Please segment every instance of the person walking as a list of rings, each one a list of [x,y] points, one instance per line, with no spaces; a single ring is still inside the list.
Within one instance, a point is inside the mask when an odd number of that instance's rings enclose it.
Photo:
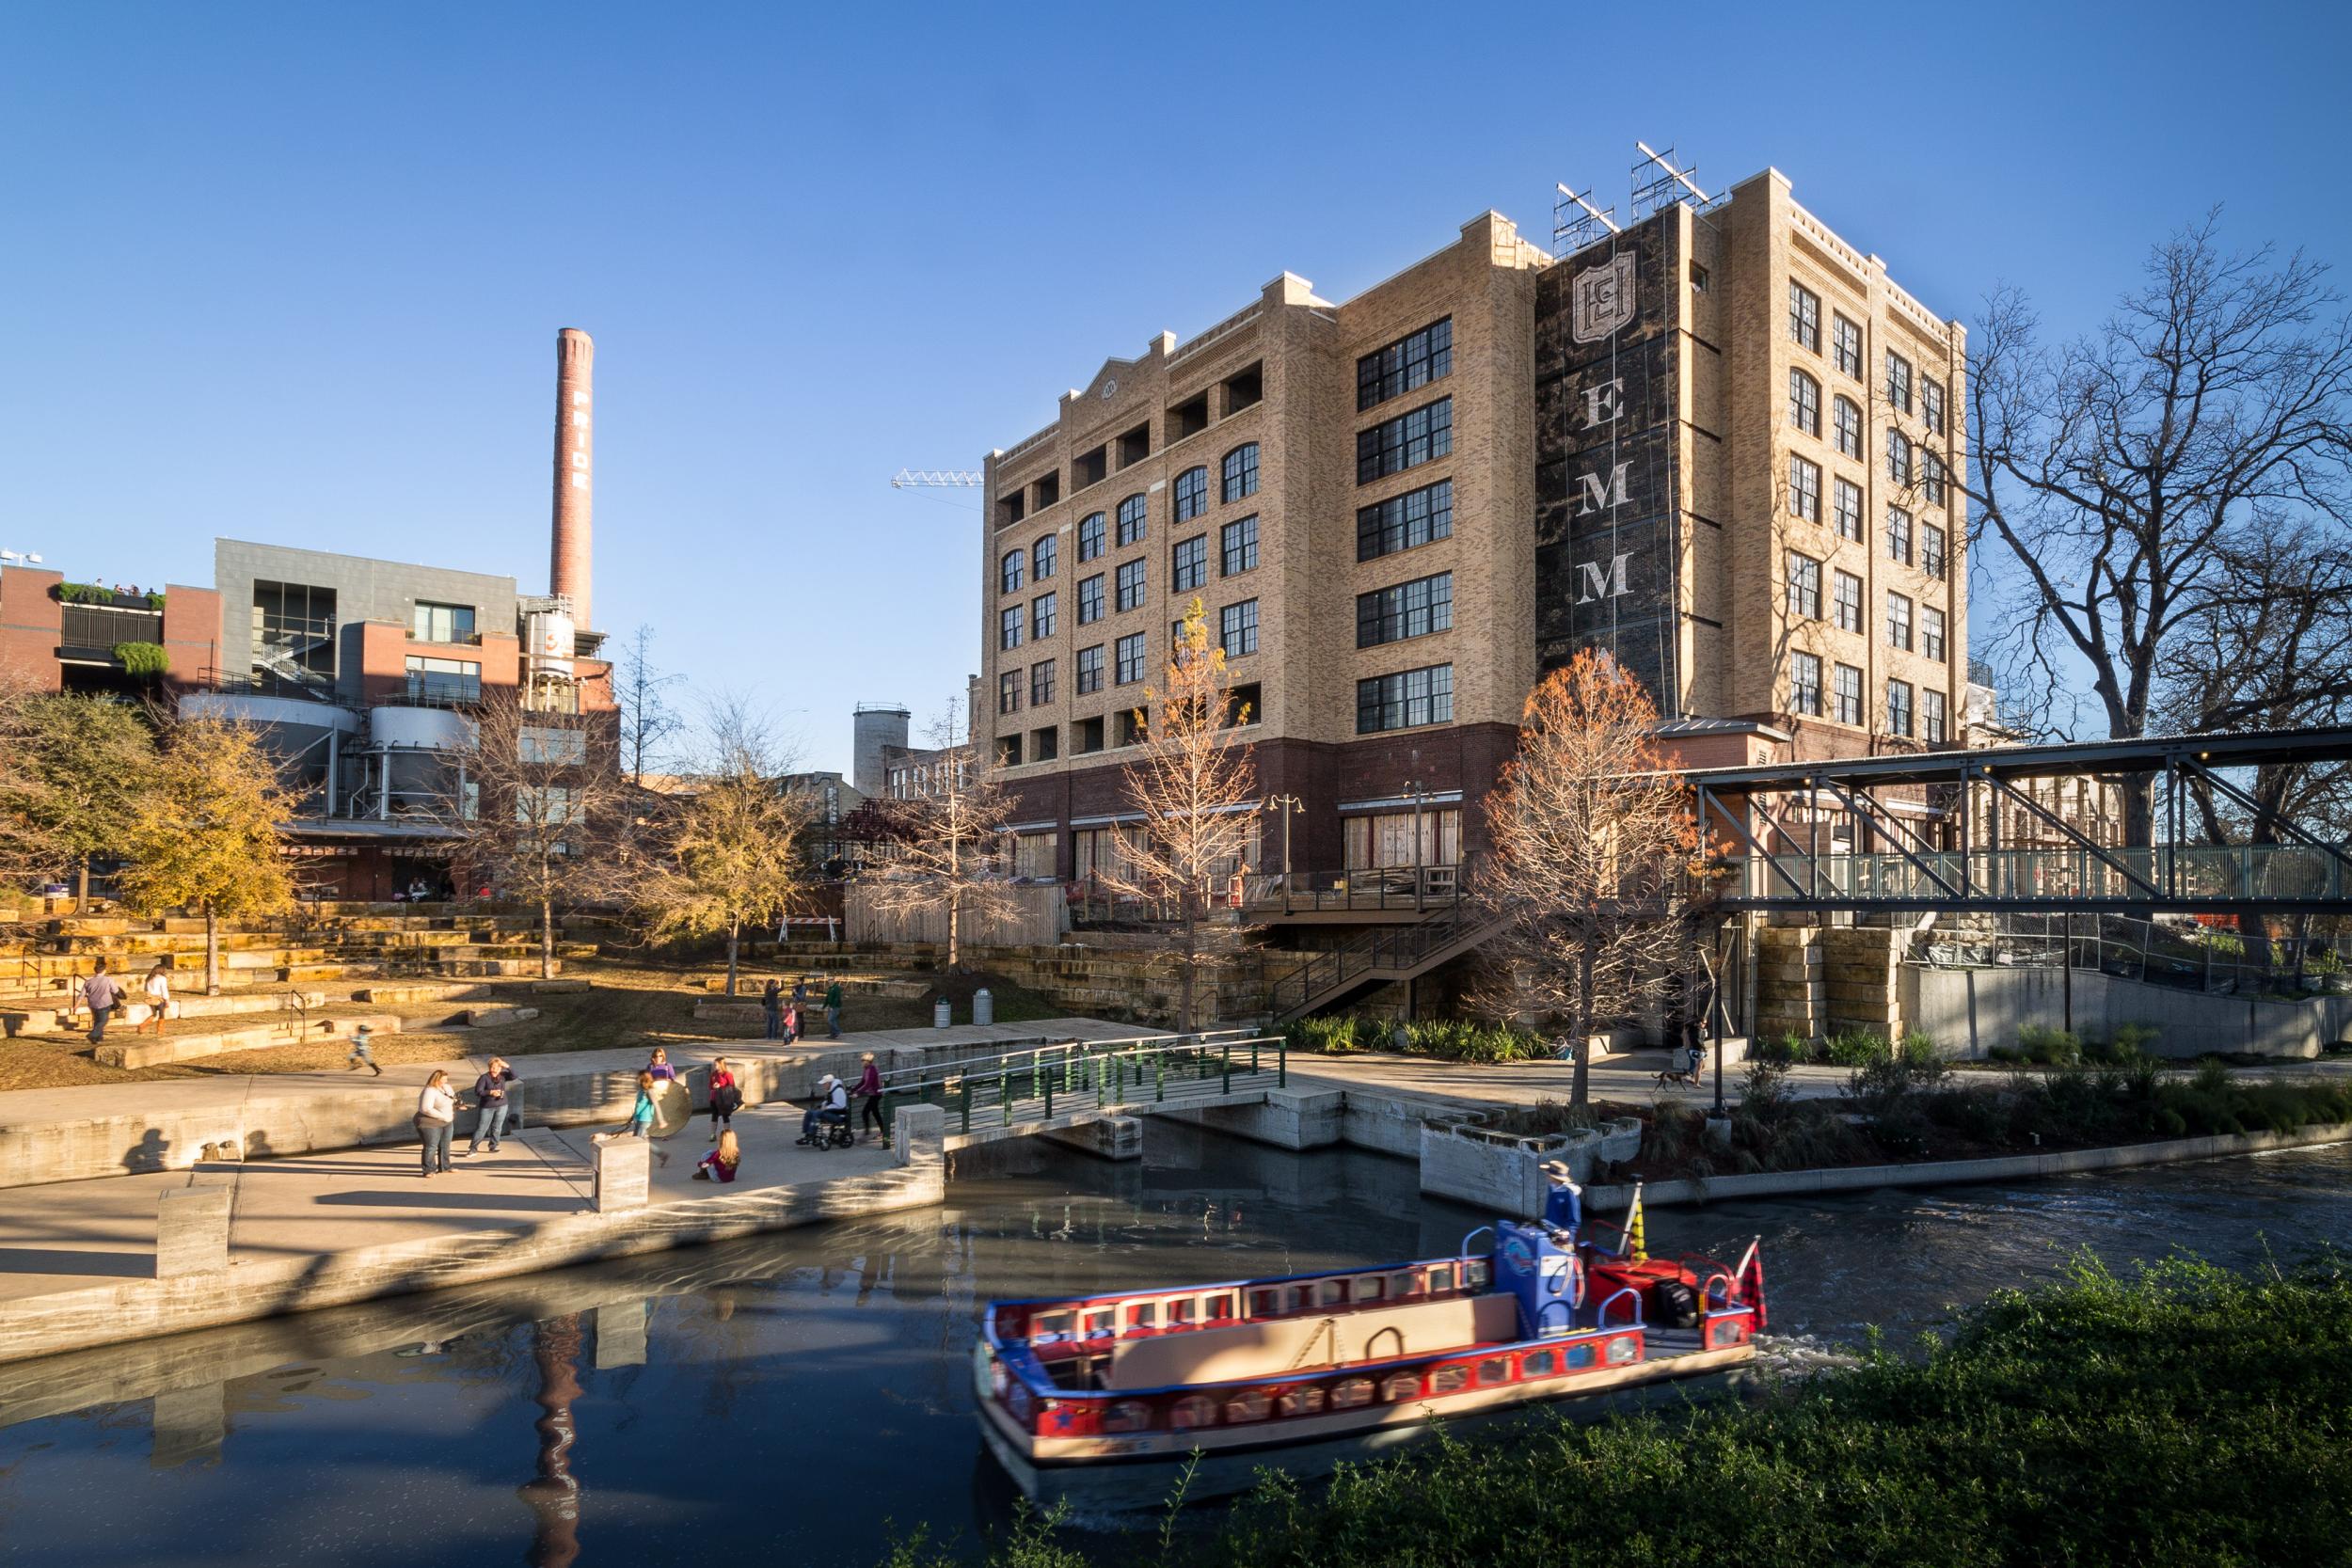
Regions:
[[[648,1137],[656,1118],[656,1109],[653,1097],[656,1081],[651,1069],[638,1073],[636,1099],[628,1120],[616,1129],[592,1134],[592,1141],[599,1143],[625,1136]]]
[[[842,1038],[840,1024],[843,1006],[843,992],[839,981],[835,979],[830,982],[824,994],[823,1005],[829,1031],[829,1038],[836,1040]]]
[[[170,982],[166,961],[159,958],[148,974],[143,983],[144,998],[151,1010],[148,1023],[153,1024],[152,1033],[160,1037],[163,1032],[163,1022],[174,1010],[170,990]]]
[[[718,1136],[718,1147],[701,1158],[693,1174],[693,1180],[713,1180],[722,1183],[731,1183],[737,1180],[741,1158],[738,1134],[730,1128]]]
[[[353,1034],[351,1049],[347,1054],[347,1070],[358,1070],[363,1066],[372,1069],[374,1075],[381,1076],[384,1069],[373,1059],[372,1047],[373,1031],[369,1025],[362,1023],[357,1026]]]
[[[449,1174],[451,1132],[458,1105],[451,1090],[447,1070],[434,1069],[421,1094],[413,1122],[421,1137],[421,1176],[426,1180],[436,1173]]]
[[[474,1087],[478,1108],[477,1119],[464,1158],[479,1152],[486,1138],[490,1153],[500,1152],[501,1136],[511,1106],[505,1086],[516,1081],[516,1076],[503,1057],[492,1056],[485,1071],[477,1078]]]
[[[647,1065],[641,1076],[648,1076],[655,1081],[674,1081],[677,1075],[674,1067],[670,1064],[665,1048],[657,1045],[652,1050]]]
[[[782,1038],[783,990],[780,980],[771,977],[766,986],[762,999],[765,1020],[765,1038],[774,1040]]]
[[[712,1062],[708,1083],[708,1108],[711,1124],[710,1141],[717,1143],[731,1126],[731,1117],[743,1104],[743,1094],[725,1057],[718,1057]]]
[[[123,994],[121,986],[107,973],[107,959],[102,956],[95,960],[93,972],[83,983],[81,990],[82,997],[91,1015],[91,1027],[87,1038],[94,1045],[103,1043],[108,1017],[119,1004]]]
[[[882,1115],[883,1087],[874,1053],[868,1052],[862,1055],[862,1073],[853,1092],[863,1099],[860,1125],[860,1133],[867,1124],[875,1130],[872,1141],[882,1141],[887,1135]]]

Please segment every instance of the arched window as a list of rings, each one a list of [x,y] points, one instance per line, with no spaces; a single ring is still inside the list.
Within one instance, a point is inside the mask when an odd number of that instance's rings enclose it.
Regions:
[[[1041,582],[1054,576],[1057,567],[1058,538],[1057,534],[1048,534],[1036,541],[1031,551],[1033,578]]]
[[[1862,457],[1862,420],[1860,408],[1851,400],[1839,395],[1835,401],[1834,432],[1837,450],[1844,455],[1857,459]]]
[[[1117,509],[1117,546],[1123,547],[1138,543],[1145,537],[1147,502],[1144,494],[1136,494],[1121,500]]]
[[[1017,592],[1024,586],[1026,553],[1019,548],[1005,553],[1000,563],[1000,591],[1007,593]]]
[[[1257,493],[1259,486],[1259,446],[1255,442],[1244,444],[1226,454],[1222,461],[1221,501],[1229,503]]]
[[[1105,518],[1104,514],[1098,513],[1088,515],[1079,523],[1077,532],[1078,560],[1082,562],[1097,559],[1104,553],[1106,539]]]
[[[1180,523],[1200,515],[1206,509],[1208,489],[1208,470],[1203,465],[1188,469],[1178,476],[1173,488],[1174,520]]]
[[[1789,396],[1788,416],[1791,425],[1806,434],[1818,436],[1820,433],[1820,386],[1812,376],[1800,369],[1792,368],[1789,372]]]

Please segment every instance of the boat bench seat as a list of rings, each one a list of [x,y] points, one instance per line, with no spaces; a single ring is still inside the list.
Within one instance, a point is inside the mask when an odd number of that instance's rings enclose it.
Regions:
[[[1103,1386],[1116,1391],[1189,1384],[1248,1380],[1508,1341],[1518,1338],[1516,1300],[1501,1293],[1321,1313],[1121,1341],[1114,1347]]]

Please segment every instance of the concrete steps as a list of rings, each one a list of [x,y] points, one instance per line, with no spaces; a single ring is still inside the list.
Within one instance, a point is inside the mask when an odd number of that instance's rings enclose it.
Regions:
[[[379,1034],[398,1033],[402,1025],[398,1015],[373,1013],[323,1018],[289,1012],[271,1023],[220,1031],[124,1039],[119,1044],[113,1037],[93,1049],[93,1058],[102,1066],[126,1069],[208,1057],[237,1051],[302,1043],[307,1040],[345,1038],[363,1022]]]
[[[325,991],[292,993],[281,990],[175,998],[181,1019],[225,1017],[274,1013],[295,1008],[297,995],[301,1006],[321,1009],[328,1004]],[[87,1013],[77,1013],[74,1022],[67,1023],[60,1008],[40,1007],[0,1012],[0,1025],[9,1037],[87,1031]],[[151,1014],[145,1001],[134,1001],[110,1020],[110,1028],[145,1023]]]

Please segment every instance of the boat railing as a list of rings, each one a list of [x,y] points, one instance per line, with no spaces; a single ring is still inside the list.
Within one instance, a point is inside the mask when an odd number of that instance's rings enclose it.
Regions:
[[[1484,1291],[1492,1282],[1491,1255],[1479,1254],[1311,1275],[1203,1284],[1175,1289],[1086,1297],[993,1303],[984,1321],[984,1333],[996,1350],[1037,1347],[1078,1354],[1118,1341],[1327,1314],[1333,1310],[1450,1299]]]
[[[1641,1291],[1636,1287],[1626,1285],[1603,1299],[1597,1309],[1596,1322],[1597,1328],[1610,1328],[1609,1314],[1613,1304],[1621,1298],[1631,1298],[1631,1315],[1628,1322],[1631,1326],[1644,1326],[1644,1318]]]

